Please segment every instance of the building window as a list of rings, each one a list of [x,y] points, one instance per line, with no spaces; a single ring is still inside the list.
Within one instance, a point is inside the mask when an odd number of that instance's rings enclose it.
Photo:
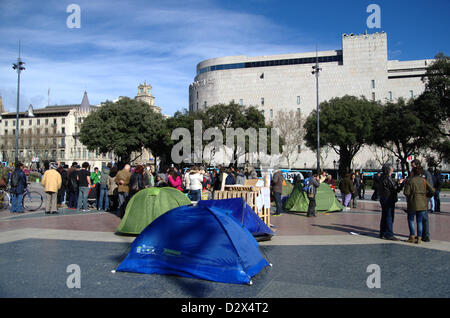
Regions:
[[[270,109],[270,118],[273,118],[273,109]]]
[[[372,99],[374,102],[376,97],[374,91],[372,94]]]
[[[24,120],[21,120],[21,126],[25,125],[24,124]]]
[[[196,93],[196,97],[198,100],[198,90]]]
[[[6,128],[4,131],[4,135],[8,135],[8,130]]]
[[[64,134],[65,134],[65,127],[62,127],[61,129],[61,133]]]
[[[5,127],[9,126],[8,125],[8,121],[5,120]]]
[[[371,84],[372,89],[375,89],[375,80],[373,80],[372,79]]]
[[[388,96],[389,101],[392,101],[393,99],[392,91],[389,91],[388,94],[389,98]]]
[[[60,153],[60,155],[61,159],[65,159],[65,150],[61,150]]]
[[[65,147],[65,138],[61,138],[61,146],[64,147]]]
[[[297,105],[300,105],[301,101],[301,100],[300,96],[297,96]]]
[[[48,125],[49,121],[48,119],[45,119],[45,125]]]
[[[40,119],[37,119],[37,125],[40,125]]]
[[[413,90],[408,91],[410,92],[410,98],[414,98],[414,94]]]
[[[301,109],[299,108],[297,108],[297,112],[300,113],[301,111]]]
[[[264,98],[261,98],[261,106],[264,106]]]
[[[17,125],[16,124],[15,120],[13,120],[13,126]]]
[[[65,118],[62,118],[62,124],[65,124]]]
[[[57,124],[57,120],[58,119],[54,118],[53,123],[55,126]]]
[[[30,118],[29,123],[30,127],[32,124],[32,120]]]
[[[240,104],[242,107],[243,105],[243,99],[240,99],[239,105]]]

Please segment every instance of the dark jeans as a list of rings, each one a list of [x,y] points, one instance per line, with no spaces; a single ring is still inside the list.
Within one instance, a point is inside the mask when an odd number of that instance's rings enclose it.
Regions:
[[[276,205],[276,214],[278,214],[282,213],[283,207],[282,209],[282,204],[281,193],[277,192],[274,192],[274,197]]]
[[[69,192],[69,199],[68,206],[70,208],[77,208],[78,198],[78,191],[76,192]]]
[[[415,212],[408,212],[408,223],[410,234],[410,236],[415,236],[414,218],[415,219],[416,217],[417,227],[417,235],[418,237],[422,237],[423,231],[423,219],[425,212],[423,211],[417,211]]]
[[[307,213],[307,217],[308,216],[312,215],[315,216],[316,200],[315,197],[312,198],[308,197],[309,201],[308,209]]]
[[[422,222],[423,228],[422,239],[430,239],[429,224],[429,216],[428,211],[424,211]]]
[[[119,217],[122,218],[124,216],[128,199],[129,195],[129,193],[125,192],[119,192],[118,197],[118,209]]]
[[[23,196],[25,194],[21,193],[19,194],[11,194],[11,203],[10,212],[23,212],[22,202]]]
[[[191,201],[199,201],[201,198],[201,190],[190,190],[189,192],[189,196]]]
[[[385,199],[381,198],[380,201],[382,209],[382,212],[380,226],[380,236],[382,236],[386,238],[391,238],[394,236],[393,229],[394,218],[395,212],[394,214],[395,208],[395,202],[390,198]]]
[[[435,212],[440,212],[440,190],[436,190],[435,193],[434,200],[435,198]]]
[[[100,184],[100,191],[98,203],[98,210],[107,210],[109,209],[109,206],[108,189],[106,185],[107,184]]]

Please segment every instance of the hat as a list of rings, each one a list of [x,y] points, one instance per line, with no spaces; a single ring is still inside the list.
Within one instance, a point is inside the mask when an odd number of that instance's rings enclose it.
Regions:
[[[58,164],[54,162],[53,162],[51,163],[50,164],[50,169],[57,169],[58,168]]]

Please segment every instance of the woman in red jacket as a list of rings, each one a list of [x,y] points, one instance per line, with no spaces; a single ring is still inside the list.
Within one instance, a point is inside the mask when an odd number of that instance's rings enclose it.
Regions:
[[[169,185],[179,190],[179,191],[183,191],[182,186],[181,188],[182,182],[181,178],[174,169],[169,172],[168,181]]]

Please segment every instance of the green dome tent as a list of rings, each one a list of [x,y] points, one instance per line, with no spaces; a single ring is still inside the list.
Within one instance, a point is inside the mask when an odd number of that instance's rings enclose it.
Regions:
[[[341,204],[337,199],[333,191],[328,184],[322,182],[317,190],[316,197],[316,207],[315,211],[322,212],[333,212],[340,211],[344,208]],[[295,187],[290,196],[286,201],[285,206],[285,210],[295,212],[307,212],[309,203],[309,200],[306,193],[303,191],[302,184],[300,183],[295,186]]]
[[[164,213],[174,208],[192,203],[181,191],[171,187],[165,187],[161,188],[153,187],[141,190],[134,195],[127,204],[124,216],[116,231],[121,233],[130,234],[138,234],[157,218]]]

